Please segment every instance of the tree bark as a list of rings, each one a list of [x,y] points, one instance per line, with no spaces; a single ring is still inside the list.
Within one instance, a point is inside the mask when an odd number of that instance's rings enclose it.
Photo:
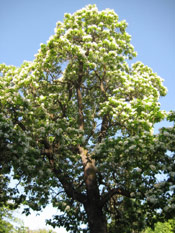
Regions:
[[[96,175],[97,171],[95,164],[95,162],[88,153],[88,151],[82,147],[80,146],[79,145],[79,149],[84,167],[84,177],[86,185],[87,195],[87,200],[84,204],[85,209],[87,214],[89,227],[90,229],[90,233],[107,233],[107,224],[106,217],[103,212],[102,207],[103,209],[102,201],[100,197],[98,184],[97,183],[97,179]]]
[[[98,200],[90,201],[86,203],[85,208],[88,217],[88,221],[90,232],[91,233],[107,233],[107,223],[105,215],[103,214],[102,207],[101,208],[98,204]]]

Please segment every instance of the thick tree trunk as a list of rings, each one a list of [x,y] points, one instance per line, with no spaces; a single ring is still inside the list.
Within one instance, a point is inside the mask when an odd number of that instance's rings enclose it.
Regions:
[[[86,185],[87,193],[87,201],[84,205],[88,218],[88,222],[90,230],[90,233],[107,233],[107,223],[105,215],[103,214],[102,207],[102,203],[100,199],[99,190],[97,183],[97,179],[96,175],[97,171],[96,172],[95,162],[88,154],[87,150],[81,147],[79,147],[80,152],[82,159],[84,167],[84,177]]]
[[[97,200],[97,203],[87,203],[85,207],[88,218],[88,222],[90,230],[90,233],[107,233],[107,223],[106,218],[102,211],[102,208],[97,205],[98,202]]]

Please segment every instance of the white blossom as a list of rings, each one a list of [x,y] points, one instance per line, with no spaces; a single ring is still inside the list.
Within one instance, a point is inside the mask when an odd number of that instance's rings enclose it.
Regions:
[[[135,197],[135,193],[133,192],[131,193],[130,194],[131,197]]]

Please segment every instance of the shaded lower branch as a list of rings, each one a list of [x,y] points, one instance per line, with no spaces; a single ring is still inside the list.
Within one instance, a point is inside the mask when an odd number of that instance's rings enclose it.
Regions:
[[[84,204],[85,203],[86,203],[87,198],[85,194],[82,193],[75,188],[73,184],[73,180],[72,183],[70,177],[59,168],[55,168],[54,164],[54,160],[51,158],[49,158],[49,162],[51,166],[52,170],[56,176],[59,180],[63,187],[66,193],[69,198],[73,198],[72,199]]]
[[[85,203],[87,199],[86,195],[81,193],[78,189],[74,187],[73,182],[69,176],[69,175],[64,172],[60,167],[56,167],[55,164],[54,155],[54,151],[52,147],[47,140],[43,140],[42,142],[44,146],[44,150],[41,153],[41,154],[46,156],[49,162],[51,168],[54,174],[59,180],[63,187],[68,197],[81,203]]]
[[[78,190],[74,188],[73,183],[69,181],[70,179],[68,175],[64,174],[64,176],[61,176],[58,178],[61,183],[62,184],[65,191],[68,197],[72,198],[77,201],[81,203],[85,204],[87,200],[87,196],[86,195],[81,193],[82,192],[76,191]]]

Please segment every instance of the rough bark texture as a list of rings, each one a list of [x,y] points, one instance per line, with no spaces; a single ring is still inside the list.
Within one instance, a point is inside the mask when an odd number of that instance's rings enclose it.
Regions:
[[[88,151],[81,147],[79,147],[80,152],[82,160],[84,167],[84,177],[86,185],[87,195],[87,200],[85,204],[84,205],[88,218],[88,222],[90,230],[91,233],[107,233],[107,224],[105,215],[103,213],[102,208],[102,203],[100,199],[99,191],[97,183],[97,179],[96,174],[97,173],[95,165],[95,161],[88,156]]]
[[[89,226],[90,230],[90,233],[107,233],[107,225],[106,218],[102,211],[102,209],[99,205],[98,207],[98,201],[96,200],[97,201],[93,200],[95,201],[90,201],[86,204],[85,208],[87,213]]]

